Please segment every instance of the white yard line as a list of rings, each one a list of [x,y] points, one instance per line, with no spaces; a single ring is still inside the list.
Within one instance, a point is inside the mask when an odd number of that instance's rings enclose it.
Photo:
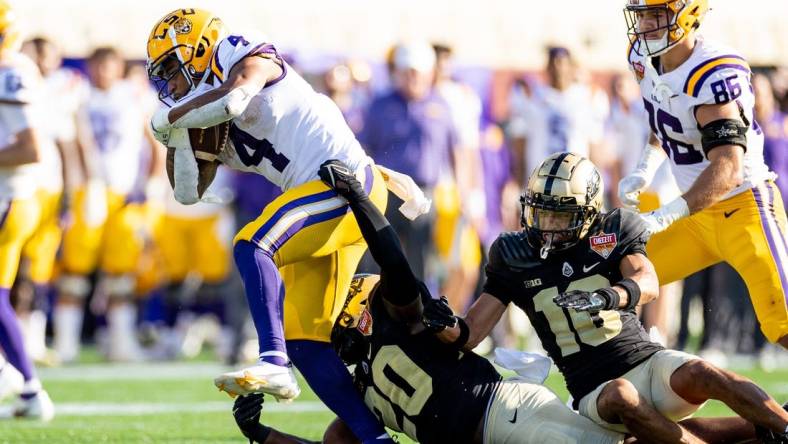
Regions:
[[[163,380],[212,378],[222,373],[234,370],[233,368],[214,363],[140,363],[136,364],[92,364],[60,367],[54,368],[40,368],[38,372],[41,379],[45,381],[80,381],[89,380],[93,381],[116,380],[143,380],[152,379]]]
[[[168,413],[204,413],[217,412],[230,413],[232,409],[232,402],[209,401],[211,402],[184,403],[56,403],[56,415],[61,416],[112,416],[145,415]],[[331,412],[319,401],[297,401],[289,404],[279,403],[266,403],[265,408],[266,414],[271,413]]]

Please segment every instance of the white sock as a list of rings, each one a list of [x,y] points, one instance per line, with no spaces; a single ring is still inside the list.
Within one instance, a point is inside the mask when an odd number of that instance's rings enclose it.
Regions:
[[[139,346],[136,340],[136,308],[133,304],[124,302],[113,306],[108,310],[107,317],[109,337],[109,354],[112,359],[123,360],[135,360],[139,358],[140,351]]]
[[[45,337],[46,333],[46,324],[47,320],[46,315],[43,311],[35,310],[30,313],[28,320],[28,326],[27,335],[25,338],[25,344],[29,354],[35,360],[43,360],[46,356],[46,341]]]
[[[81,306],[66,304],[60,304],[55,307],[53,315],[54,339],[55,350],[62,361],[67,362],[74,361],[79,356],[80,342],[80,337],[83,319],[83,311]]]

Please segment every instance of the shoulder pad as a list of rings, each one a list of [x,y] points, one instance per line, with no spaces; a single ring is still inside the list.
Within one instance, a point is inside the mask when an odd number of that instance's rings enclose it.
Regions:
[[[744,58],[736,53],[713,56],[696,65],[689,73],[685,81],[683,89],[684,94],[699,99],[700,103],[709,104],[727,103],[746,93],[750,93],[749,79],[751,74],[750,66]]]
[[[512,268],[521,269],[531,268],[540,264],[539,258],[536,255],[526,239],[524,232],[505,232],[500,235],[496,241],[501,257],[506,265]]]

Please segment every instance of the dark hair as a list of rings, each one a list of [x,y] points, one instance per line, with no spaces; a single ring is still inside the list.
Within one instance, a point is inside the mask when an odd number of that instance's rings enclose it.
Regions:
[[[453,55],[453,51],[451,47],[447,45],[439,43],[434,43],[431,45],[436,56],[438,58],[444,55],[449,56]]]
[[[106,46],[96,48],[90,55],[86,61],[93,63],[97,63],[102,62],[106,60],[110,60],[114,59],[123,62],[126,60],[124,58],[117,49],[113,47]]]

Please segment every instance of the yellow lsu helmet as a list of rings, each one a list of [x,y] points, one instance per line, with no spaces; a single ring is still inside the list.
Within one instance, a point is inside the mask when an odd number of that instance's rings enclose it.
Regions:
[[[330,339],[332,346],[342,360],[349,365],[359,362],[367,353],[369,349],[369,337],[372,332],[372,318],[368,308],[368,303],[371,295],[376,288],[380,280],[380,275],[374,274],[358,274],[353,277],[344,305],[341,312],[337,318],[332,329]]]
[[[160,101],[170,96],[168,83],[179,73],[185,77],[192,90],[199,84],[208,70],[210,61],[217,44],[228,35],[228,31],[220,18],[206,10],[191,8],[172,11],[159,20],[153,28],[147,42],[147,70],[149,78],[157,85]]]
[[[591,161],[573,153],[564,152],[551,155],[534,170],[530,177],[525,191],[519,200],[522,206],[521,223],[525,230],[528,241],[531,246],[540,250],[540,256],[545,260],[549,253],[568,249],[583,239],[602,208],[604,189],[600,173]]]
[[[664,53],[682,40],[692,31],[698,28],[709,9],[708,0],[629,0],[624,10],[630,42],[640,41],[638,53],[642,54],[639,50],[644,50],[647,56],[656,56]],[[642,29],[642,22],[647,22],[653,24],[647,29]],[[648,38],[646,37],[652,35],[661,34],[660,37]]]
[[[18,50],[21,44],[18,26],[18,19],[13,7],[5,0],[0,0],[0,53],[4,53]]]

